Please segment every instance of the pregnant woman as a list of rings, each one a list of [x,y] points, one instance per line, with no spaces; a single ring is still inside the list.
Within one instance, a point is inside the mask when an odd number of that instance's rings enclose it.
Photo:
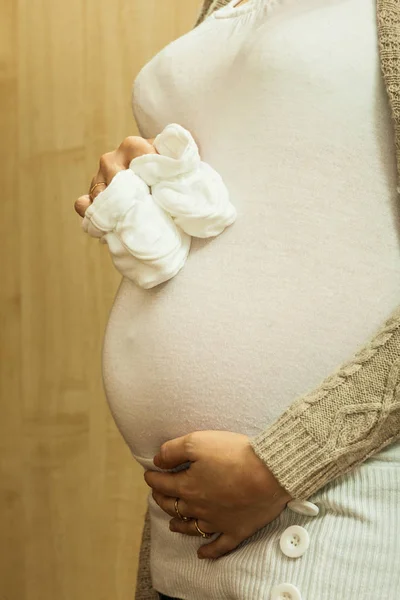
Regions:
[[[400,585],[400,510],[400,295],[399,202],[396,187],[395,139],[390,104],[399,123],[400,56],[399,44],[400,8],[395,0],[354,0],[206,1],[198,27],[163,50],[141,70],[134,86],[133,108],[141,134],[150,141],[169,123],[179,123],[193,134],[203,159],[222,175],[237,211],[237,222],[211,241],[194,238],[186,265],[172,280],[146,291],[123,278],[109,319],[103,350],[104,383],[112,413],[135,458],[144,466],[150,491],[136,599],[169,598],[188,600],[343,600],[347,598],[398,600]],[[116,170],[126,168],[134,154],[125,142],[114,155],[103,158],[92,198],[108,184]],[[380,55],[387,85],[381,74]]]

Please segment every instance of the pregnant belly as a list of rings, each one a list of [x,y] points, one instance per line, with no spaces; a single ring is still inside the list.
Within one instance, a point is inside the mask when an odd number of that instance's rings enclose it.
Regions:
[[[273,421],[297,397],[313,388],[363,343],[395,306],[398,283],[394,286],[392,273],[383,274],[380,259],[375,263],[380,271],[382,287],[376,290],[373,259],[377,251],[372,247],[368,269],[355,272],[353,262],[359,260],[350,247],[340,256],[337,236],[306,236],[294,222],[289,245],[277,228],[266,235],[269,225],[248,212],[238,217],[238,222],[217,238],[210,240],[194,239],[187,265],[174,279],[151,290],[142,290],[127,280],[122,281],[108,322],[103,349],[103,374],[106,393],[116,423],[135,456],[148,468],[154,455],[165,441],[196,430],[217,429],[255,435]]]
[[[230,245],[231,231],[227,230],[220,238],[207,241],[193,239],[190,257],[183,271],[172,280],[151,290],[142,290],[126,279],[122,281],[108,322],[103,351],[103,378],[110,407],[117,424],[133,453],[142,462],[153,457],[163,442],[195,430],[210,429],[223,429],[251,434],[256,434],[271,417],[270,413],[273,403],[269,403],[266,365],[272,358],[269,348],[272,332],[276,326],[266,314],[266,298],[261,302],[256,274],[243,257],[232,256]]]

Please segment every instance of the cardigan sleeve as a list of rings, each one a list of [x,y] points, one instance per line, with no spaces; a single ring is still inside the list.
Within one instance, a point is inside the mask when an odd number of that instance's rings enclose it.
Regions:
[[[346,473],[390,443],[400,438],[400,306],[384,324],[373,338],[350,360],[329,377],[314,391],[296,400],[273,425],[251,440],[252,448],[292,497],[305,499],[337,477]]]

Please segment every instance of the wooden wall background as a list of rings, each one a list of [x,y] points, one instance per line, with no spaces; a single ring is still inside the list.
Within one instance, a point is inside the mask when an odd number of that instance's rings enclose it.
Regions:
[[[137,71],[155,52],[193,26],[200,1],[191,0],[0,0],[0,172],[2,187],[0,231],[1,248],[0,441],[0,600],[132,600],[147,489],[141,468],[133,462],[112,421],[102,389],[100,366],[101,343],[107,318],[119,281],[104,247],[82,234],[79,217],[73,212],[73,200],[86,191],[101,154],[114,148],[122,139],[135,130],[130,104],[130,87]]]

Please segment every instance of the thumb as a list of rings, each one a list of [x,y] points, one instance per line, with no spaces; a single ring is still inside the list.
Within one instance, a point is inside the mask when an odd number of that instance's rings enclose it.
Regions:
[[[196,459],[193,444],[190,440],[190,434],[188,435],[176,438],[165,443],[161,446],[160,451],[153,459],[154,465],[160,468],[167,469],[171,469],[189,461],[193,463]]]
[[[77,199],[74,205],[75,211],[83,218],[87,209],[90,205],[91,204],[90,200],[89,195],[84,195]]]

